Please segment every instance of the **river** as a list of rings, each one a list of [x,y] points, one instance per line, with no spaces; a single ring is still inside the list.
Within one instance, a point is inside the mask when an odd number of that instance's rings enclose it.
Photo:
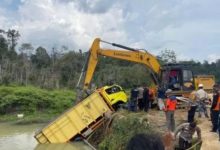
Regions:
[[[88,146],[81,142],[70,143],[60,144],[38,144],[34,137],[35,132],[39,129],[43,127],[46,124],[40,124],[20,125],[16,125],[12,123],[0,123],[0,149],[3,150],[46,150],[90,150],[90,148]]]

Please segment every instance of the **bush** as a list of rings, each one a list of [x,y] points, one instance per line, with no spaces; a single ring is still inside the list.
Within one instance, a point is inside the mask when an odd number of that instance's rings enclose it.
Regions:
[[[146,117],[146,113],[143,112],[139,113],[130,113],[126,111],[123,111],[116,113],[116,116],[114,118],[111,126],[108,133],[104,132],[103,131],[104,135],[99,136],[102,137],[101,141],[98,145],[98,149],[102,150],[106,150],[106,149],[110,150],[121,149],[125,149],[126,146],[129,140],[135,135],[139,133],[156,133],[157,131],[151,127],[152,126],[148,123],[148,119]]]
[[[74,92],[69,90],[46,90],[30,86],[25,87],[19,86],[0,86],[0,114],[17,113],[30,113],[43,112],[60,113],[72,106],[75,96]]]

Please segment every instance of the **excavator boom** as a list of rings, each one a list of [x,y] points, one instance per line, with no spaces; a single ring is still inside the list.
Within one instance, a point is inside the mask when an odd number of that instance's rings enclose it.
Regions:
[[[146,65],[149,69],[151,72],[154,78],[154,82],[155,80],[158,85],[158,77],[157,77],[160,71],[160,65],[156,57],[147,52],[148,51],[140,50],[136,49],[125,46],[119,44],[111,43],[104,41],[98,38],[97,38],[94,40],[89,52],[89,55],[87,63],[87,69],[86,69],[84,82],[83,89],[87,89],[89,86],[93,76],[95,69],[97,65],[98,60],[98,56],[105,56],[123,60],[129,61]],[[108,43],[106,44],[111,44],[112,46],[122,48],[120,49],[109,49],[101,48],[100,45],[101,42]]]

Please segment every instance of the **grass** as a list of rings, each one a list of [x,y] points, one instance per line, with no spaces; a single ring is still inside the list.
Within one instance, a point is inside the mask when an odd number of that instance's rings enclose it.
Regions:
[[[101,150],[113,150],[117,149],[120,150],[125,149],[126,146],[129,140],[135,135],[139,133],[160,133],[154,129],[149,123],[145,112],[134,113],[126,111],[120,111],[115,114],[114,115],[112,124],[107,129],[106,125],[107,123],[104,124],[103,128],[100,128],[96,131],[98,135],[94,134],[92,135],[90,142]]]
[[[72,106],[75,98],[75,94],[73,91],[67,90],[46,90],[31,86],[0,86],[0,121],[17,121],[17,123],[29,123],[46,122],[48,121],[55,116],[56,116]],[[17,119],[17,114],[24,114],[24,117],[21,119]]]

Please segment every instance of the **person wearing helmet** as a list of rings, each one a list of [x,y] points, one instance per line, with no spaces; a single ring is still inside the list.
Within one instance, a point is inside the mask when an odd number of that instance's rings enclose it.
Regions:
[[[201,117],[201,113],[204,112],[205,117],[208,118],[209,118],[206,107],[205,101],[208,100],[208,96],[207,92],[205,92],[203,88],[203,84],[199,84],[198,87],[198,89],[195,94],[195,97],[198,104],[198,113],[199,113],[198,117]]]
[[[197,132],[198,141],[201,141],[201,129],[197,126],[197,122],[195,120],[194,122],[188,123],[184,123],[177,127],[177,129],[174,134],[175,139],[176,138],[178,134],[179,136],[179,149],[184,150],[185,150],[191,147],[192,145],[192,141],[194,133]]]

